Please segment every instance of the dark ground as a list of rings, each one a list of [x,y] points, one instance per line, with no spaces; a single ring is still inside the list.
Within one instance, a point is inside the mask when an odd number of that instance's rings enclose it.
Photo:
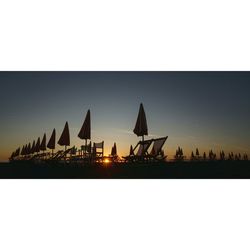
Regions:
[[[250,179],[250,161],[218,161],[216,162],[173,162],[144,164],[124,164],[91,166],[86,166],[59,164],[35,164],[30,162],[22,163],[19,162],[15,163],[6,163],[0,164],[0,178],[3,179]]]

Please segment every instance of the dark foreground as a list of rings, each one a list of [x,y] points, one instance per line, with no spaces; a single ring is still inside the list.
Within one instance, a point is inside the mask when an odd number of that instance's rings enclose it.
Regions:
[[[250,179],[250,161],[226,161],[222,162],[218,161],[219,162],[171,162],[163,163],[141,164],[123,164],[109,165],[89,166],[85,166],[61,164],[35,164],[30,162],[22,163],[12,163],[0,164],[0,178],[3,179]]]

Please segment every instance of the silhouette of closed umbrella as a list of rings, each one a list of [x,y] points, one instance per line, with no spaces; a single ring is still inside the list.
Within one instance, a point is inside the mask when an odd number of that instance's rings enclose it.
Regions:
[[[191,157],[192,161],[194,158],[194,154],[192,150]]]
[[[183,149],[181,147],[180,151],[180,155],[183,156]]]
[[[27,149],[27,154],[30,155],[31,153],[31,143],[29,143]]]
[[[35,150],[36,144],[34,139],[33,142],[31,150],[31,154],[34,154],[35,152]]]
[[[22,157],[24,154],[24,147],[23,145],[21,152]]]
[[[114,145],[112,148],[111,154],[112,156],[116,156],[117,154],[117,147],[115,142]]]
[[[24,148],[24,154],[26,157],[27,153],[27,147],[28,149],[27,143]]]
[[[91,137],[91,117],[90,110],[88,110],[85,120],[81,129],[78,135],[79,138],[83,140],[85,140],[85,155],[87,151],[87,142],[88,138],[90,141]]]
[[[69,129],[68,122],[66,122],[64,129],[58,142],[59,145],[61,146],[65,146],[65,150],[66,152],[67,146],[70,146],[70,138]]]
[[[45,151],[46,149],[46,134],[44,134],[40,147],[40,150]]]
[[[134,133],[138,136],[142,136],[144,140],[144,136],[147,135],[148,135],[148,130],[146,117],[145,112],[143,106],[143,104],[140,104],[140,107],[138,116],[136,124],[134,129]]]
[[[20,147],[16,150],[15,155],[15,156],[19,156],[20,155],[20,151],[21,151]]]
[[[56,130],[54,129],[51,136],[49,141],[47,145],[47,149],[48,148],[52,150],[52,157],[54,153],[55,152],[53,152],[55,148],[56,142]]]
[[[148,135],[148,130],[146,116],[143,105],[141,102],[139,112],[136,124],[133,132],[138,136],[142,136],[142,142],[144,143],[144,136],[147,135]],[[144,148],[144,144],[143,145]]]
[[[35,151],[37,153],[41,152],[40,151],[40,137],[39,137],[36,144]]]

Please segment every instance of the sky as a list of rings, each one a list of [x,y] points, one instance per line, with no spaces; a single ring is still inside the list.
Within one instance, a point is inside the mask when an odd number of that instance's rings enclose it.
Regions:
[[[149,134],[146,138],[170,136],[164,147],[165,154],[172,158],[178,145],[182,147],[185,155],[189,156],[192,150],[199,148],[201,152],[211,150],[218,152],[223,149],[225,152],[250,153],[250,72],[0,72],[0,161],[6,161],[11,153],[16,149],[46,134],[48,140],[53,129],[57,130],[57,141],[67,120],[69,124],[71,140],[71,145],[78,147],[84,143],[77,137],[89,108],[91,110],[92,142],[105,142],[105,155],[109,154],[114,143],[117,143],[118,154],[124,156],[128,154],[130,145],[135,145],[140,139],[133,132],[137,117],[140,103],[143,103],[147,118]],[[62,149],[58,144],[57,148]]]

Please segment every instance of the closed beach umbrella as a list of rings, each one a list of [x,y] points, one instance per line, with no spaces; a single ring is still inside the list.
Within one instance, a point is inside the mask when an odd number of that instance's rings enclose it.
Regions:
[[[148,135],[148,130],[146,116],[143,105],[141,102],[139,112],[136,124],[133,132],[138,136],[142,136],[142,141],[144,144],[144,136],[147,135]],[[144,145],[143,143],[143,147],[144,149]]]
[[[88,138],[90,141],[91,137],[91,116],[90,111],[89,109],[85,118],[85,120],[79,133],[78,136],[80,139],[85,140],[85,154],[87,151],[87,142]]]
[[[40,150],[45,151],[46,149],[46,134],[44,134],[40,147]]]
[[[23,145],[21,152],[22,157],[24,154],[24,147]],[[17,152],[17,151],[16,150],[16,152]]]
[[[33,142],[31,150],[31,154],[34,154],[35,152],[36,144],[34,139]]]
[[[144,109],[143,104],[140,104],[140,107],[138,116],[136,124],[133,132],[138,136],[142,136],[143,138],[143,142],[144,140],[144,136],[147,135],[148,135],[148,130],[146,117]]]
[[[58,142],[59,145],[61,146],[65,146],[65,151],[68,145],[69,147],[70,145],[70,136],[68,122],[66,122],[64,129]]]
[[[20,154],[20,146],[16,151],[16,156],[19,156]]]
[[[116,156],[117,154],[117,147],[115,142],[114,145],[112,148],[111,154],[112,156]]]
[[[35,148],[35,152],[38,153],[40,152],[40,137],[39,137],[36,144]]]
[[[27,155],[28,154],[27,150],[28,148],[27,143],[24,148],[24,155]]]
[[[31,143],[29,143],[27,149],[27,153],[28,155],[31,154]]]
[[[48,148],[54,150],[55,149],[56,139],[56,130],[54,129],[52,133],[51,137],[47,145]]]
[[[79,138],[83,140],[91,139],[91,117],[90,110],[88,110],[85,120],[81,129],[78,135]]]

